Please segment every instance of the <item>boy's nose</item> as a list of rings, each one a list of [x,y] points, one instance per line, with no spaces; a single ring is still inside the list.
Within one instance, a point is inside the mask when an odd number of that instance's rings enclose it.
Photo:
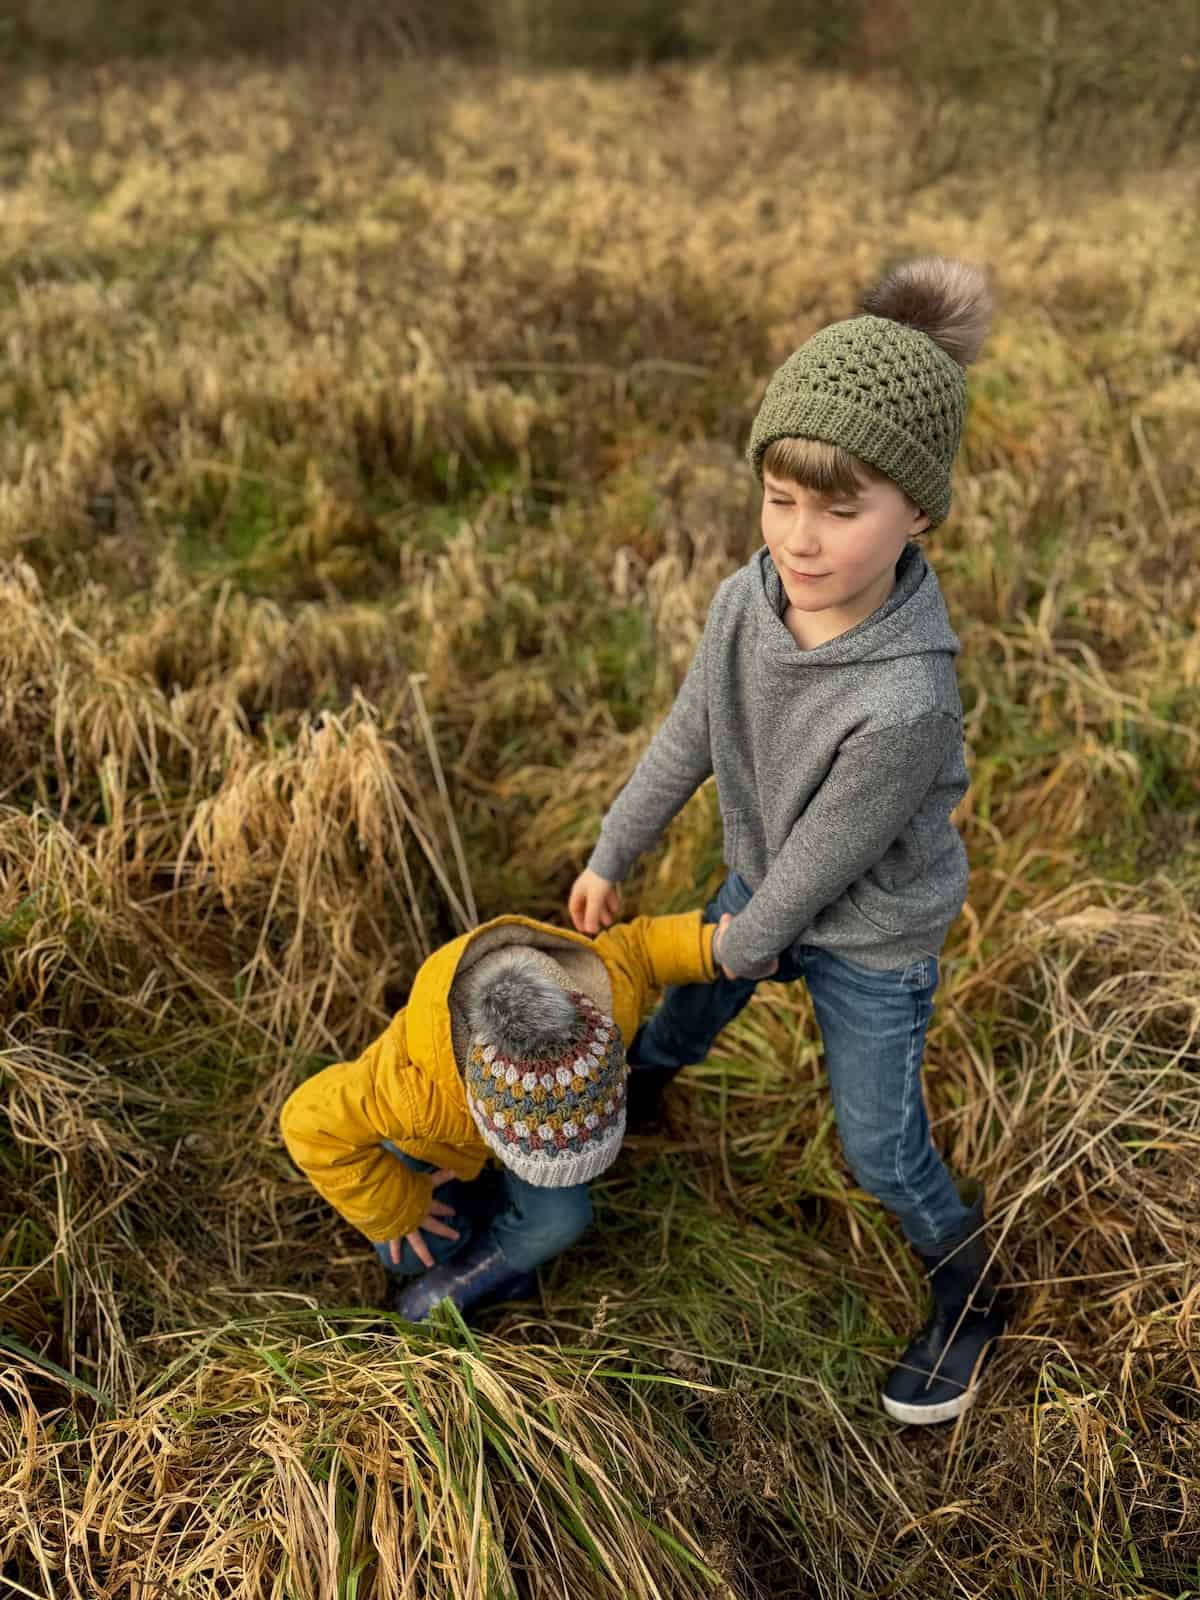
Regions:
[[[797,526],[793,531],[791,538],[786,542],[784,554],[786,558],[797,562],[812,558],[820,550],[820,543],[815,530]]]
[[[819,518],[815,517],[805,508],[797,508],[796,514],[792,517],[784,543],[787,550],[800,554],[811,554],[820,548]]]

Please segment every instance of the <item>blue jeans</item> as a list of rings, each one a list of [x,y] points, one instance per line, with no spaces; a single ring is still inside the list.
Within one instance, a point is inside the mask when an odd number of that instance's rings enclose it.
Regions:
[[[454,1206],[455,1215],[441,1219],[460,1233],[456,1241],[426,1231],[422,1235],[436,1264],[450,1262],[478,1235],[485,1232],[500,1246],[507,1261],[516,1271],[529,1271],[562,1252],[586,1230],[593,1216],[588,1184],[543,1189],[529,1184],[504,1167],[498,1174],[486,1168],[475,1181],[449,1179],[434,1191],[434,1197]],[[404,1238],[399,1266],[391,1261],[387,1240],[375,1244],[376,1253],[387,1270],[400,1276],[414,1276],[428,1270]],[[426,1173],[436,1170],[432,1165],[408,1155],[387,1139],[382,1146],[414,1171]]]
[[[809,988],[824,1047],[825,1062],[843,1153],[857,1183],[896,1216],[909,1242],[926,1251],[960,1237],[967,1213],[954,1182],[933,1145],[921,1085],[923,1049],[938,979],[937,958],[925,957],[901,969],[875,971],[817,946],[799,945],[781,953],[779,972],[768,980],[718,978],[713,984],[669,986],[658,1009],[638,1032],[629,1053],[631,1068],[676,1068],[704,1060],[720,1030],[746,1006],[759,981],[788,982],[803,978]],[[704,911],[704,921],[715,923],[725,911],[736,915],[750,899],[752,890],[740,876],[732,872]]]

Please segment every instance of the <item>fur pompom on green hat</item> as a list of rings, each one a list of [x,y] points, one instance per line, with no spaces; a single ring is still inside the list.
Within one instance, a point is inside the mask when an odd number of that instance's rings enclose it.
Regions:
[[[950,508],[950,471],[960,441],[966,405],[965,369],[979,352],[989,324],[993,304],[984,273],[972,264],[934,257],[905,262],[891,270],[863,299],[863,313],[815,332],[774,374],[755,419],[747,451],[749,463],[761,481],[763,453],[779,438],[807,438],[838,446],[892,480],[929,517],[931,526],[944,520]]]

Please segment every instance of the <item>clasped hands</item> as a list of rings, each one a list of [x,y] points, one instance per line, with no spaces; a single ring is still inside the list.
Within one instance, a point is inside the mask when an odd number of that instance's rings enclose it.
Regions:
[[[568,910],[577,931],[593,934],[610,925],[620,913],[621,901],[619,886],[586,868],[576,879],[569,896]],[[724,913],[719,920],[714,940],[714,955],[726,979],[748,978],[759,979],[771,976],[779,970],[778,958],[774,958],[760,971],[738,974],[720,960],[720,946],[725,929],[733,919],[732,913]]]

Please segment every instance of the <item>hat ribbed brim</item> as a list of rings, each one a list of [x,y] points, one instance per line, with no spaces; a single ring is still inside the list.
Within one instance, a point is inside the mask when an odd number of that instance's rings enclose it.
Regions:
[[[472,1105],[472,1114],[484,1141],[505,1167],[530,1185],[541,1188],[563,1188],[588,1182],[609,1167],[619,1155],[625,1128],[625,1113],[623,1105],[601,1137],[588,1140],[582,1149],[541,1154],[525,1152],[501,1138],[476,1113]]]

